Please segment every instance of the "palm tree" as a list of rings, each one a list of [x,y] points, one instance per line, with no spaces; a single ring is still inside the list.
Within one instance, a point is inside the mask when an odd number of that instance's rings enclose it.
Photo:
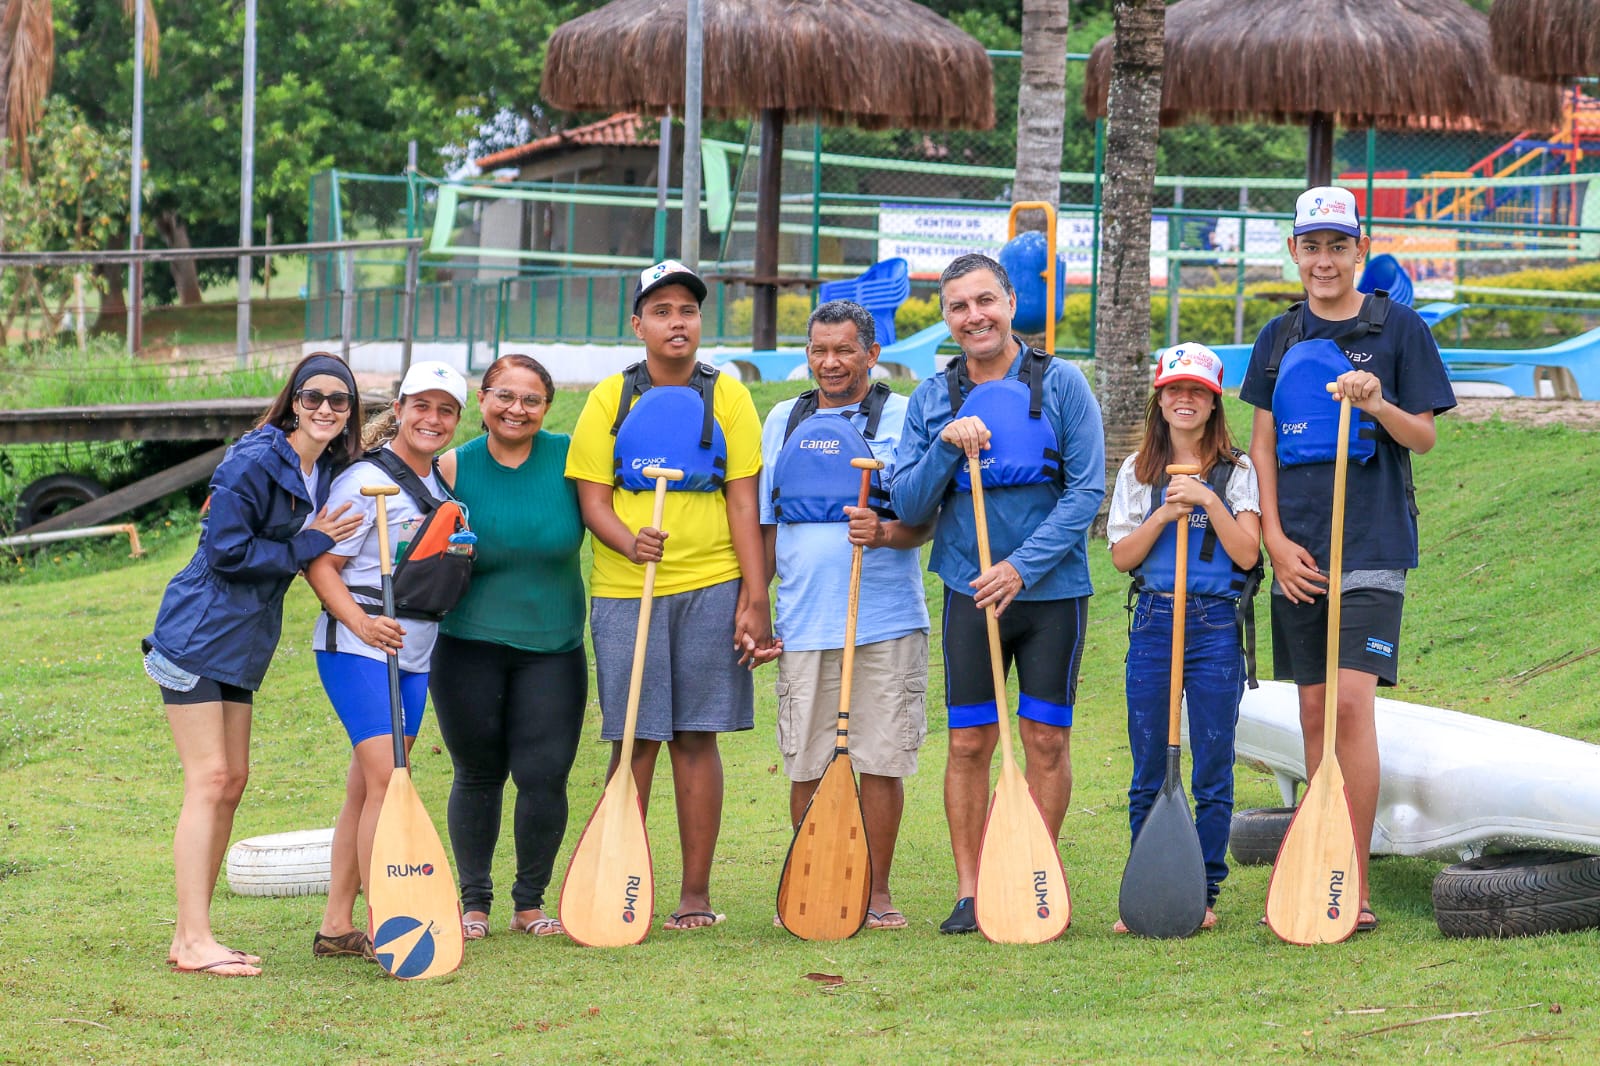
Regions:
[[[1165,8],[1164,0],[1115,0],[1113,57],[1108,100],[1096,330],[1097,390],[1105,428],[1108,481],[1122,459],[1139,446],[1150,370],[1150,233],[1163,68]]]
[[[1057,206],[1060,202],[1060,167],[1062,154],[1065,100],[1066,58],[1069,0],[1022,0],[1022,60],[1018,99],[1016,165],[1012,202],[1043,201]],[[1043,228],[1043,219],[1038,220],[1037,228]],[[1018,222],[1038,213],[1031,212]]]
[[[54,72],[54,34],[52,0],[0,0],[0,140],[5,140],[5,148],[0,153],[0,168],[13,158],[26,169],[28,163],[26,142],[41,116]],[[145,64],[153,74],[158,66],[159,31],[152,0],[142,0],[145,10],[146,29]],[[124,12],[132,16],[136,0],[121,0]]]

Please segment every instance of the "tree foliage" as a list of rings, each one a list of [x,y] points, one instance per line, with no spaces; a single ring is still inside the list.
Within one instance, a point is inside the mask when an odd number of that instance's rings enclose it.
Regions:
[[[485,116],[502,107],[535,114],[544,40],[561,18],[548,0],[341,0],[314,4],[261,4],[258,9],[254,212],[259,242],[266,215],[273,215],[276,242],[305,239],[310,176],[332,167],[397,174],[406,162],[408,140],[418,141],[424,171],[444,145],[465,141]],[[193,245],[231,246],[238,240],[244,17],[243,4],[182,4],[162,7],[162,73],[146,80],[144,112],[151,238],[184,232]],[[104,128],[128,126],[132,108],[132,52],[120,0],[56,0],[57,94],[80,108],[91,122]],[[232,262],[207,264],[218,276],[232,273]],[[159,291],[165,276],[155,271],[150,279]]]
[[[128,135],[126,129],[109,135],[98,130],[70,105],[56,99],[48,104],[29,139],[28,154],[32,161],[31,174],[15,167],[0,171],[0,241],[6,248],[48,251],[79,251],[105,248],[126,231],[130,180]],[[0,347],[5,344],[18,317],[37,313],[50,322],[59,321],[74,297],[72,269],[20,268],[0,271]],[[0,140],[0,150],[10,147]]]

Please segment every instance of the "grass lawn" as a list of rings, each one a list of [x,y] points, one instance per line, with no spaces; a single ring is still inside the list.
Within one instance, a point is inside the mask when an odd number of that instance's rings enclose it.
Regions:
[[[1175,943],[1113,936],[1117,889],[1127,848],[1126,787],[1129,768],[1121,680],[1124,583],[1101,541],[1090,552],[1098,586],[1074,729],[1075,789],[1061,844],[1075,905],[1072,929],[1054,944],[1012,948],[936,933],[954,888],[941,802],[943,674],[936,654],[930,688],[930,733],[919,773],[909,781],[894,887],[912,927],[826,944],[800,942],[770,924],[786,845],[786,786],[773,740],[772,670],[758,677],[757,729],[725,738],[726,803],[712,891],[729,922],[710,931],[652,934],[641,947],[606,952],[507,934],[505,901],[457,974],[425,983],[393,982],[358,960],[313,960],[309,950],[323,898],[249,899],[219,889],[213,921],[223,940],[266,956],[261,979],[227,981],[171,973],[164,963],[173,907],[169,844],[179,799],[179,765],[154,691],[137,656],[165,583],[193,551],[192,527],[149,540],[151,556],[107,573],[0,585],[0,626],[8,636],[0,676],[0,1062],[732,1062],[1375,1061],[1586,1061],[1600,1030],[1592,980],[1600,931],[1504,942],[1444,940],[1432,922],[1428,886],[1440,863],[1388,857],[1373,865],[1373,897],[1383,928],[1338,947],[1290,948],[1259,925],[1268,870],[1238,867],[1223,889],[1217,930]],[[1535,666],[1600,644],[1591,595],[1600,584],[1586,489],[1600,467],[1600,433],[1443,421],[1438,449],[1417,461],[1424,564],[1411,580],[1400,698],[1462,709],[1593,741],[1600,738],[1599,655],[1530,676]],[[317,681],[309,641],[314,599],[302,583],[289,596],[284,643],[256,705],[253,773],[234,838],[332,824],[349,748]],[[571,787],[572,817],[557,876],[601,789],[606,751],[593,705]],[[679,856],[665,760],[650,815],[661,915],[676,899]],[[417,786],[441,829],[451,770],[430,714],[415,752]],[[1278,793],[1267,775],[1240,768],[1238,805],[1276,806]],[[513,871],[508,815],[495,873],[505,896]],[[582,397],[564,394],[550,417],[553,429],[571,425]],[[759,386],[762,408],[794,387]]]

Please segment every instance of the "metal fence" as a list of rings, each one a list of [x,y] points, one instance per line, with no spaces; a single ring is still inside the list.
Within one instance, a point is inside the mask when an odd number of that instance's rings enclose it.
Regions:
[[[1378,253],[1393,254],[1414,280],[1419,302],[1439,298],[1473,305],[1447,327],[1462,338],[1510,344],[1600,323],[1600,282],[1548,274],[1600,258],[1600,103],[1574,93],[1563,130],[1538,136],[1347,131],[1335,141],[1335,181],[1357,190]],[[333,171],[319,176],[310,193],[311,240],[420,236],[427,248],[416,306],[415,337],[469,343],[472,366],[483,366],[504,340],[627,341],[629,273],[659,257],[662,234],[678,232],[681,195],[672,189],[664,216],[642,171],[623,184],[366,175]],[[902,255],[911,265],[914,301],[901,311],[910,327],[932,320],[926,297],[941,264],[962,250],[995,251],[1003,241],[1015,150],[1015,54],[994,53],[998,128],[982,132],[865,131],[794,123],[785,128],[779,273],[800,278],[850,277],[881,259]],[[1162,132],[1152,233],[1153,345],[1184,337],[1214,342],[1247,338],[1298,289],[1283,247],[1286,221],[1304,179],[1305,133],[1292,127],[1189,126]],[[1069,109],[1062,163],[1060,249],[1068,282],[1057,346],[1063,354],[1091,354],[1104,134],[1076,108],[1082,65],[1069,68]],[[717,123],[706,127],[703,266],[710,275],[747,273],[753,257],[755,158],[763,149],[753,124]],[[307,337],[337,338],[345,287],[354,289],[356,340],[398,335],[400,265],[393,257],[359,257],[349,278],[332,257],[308,262]],[[744,284],[716,283],[707,306],[706,341],[748,343],[750,293]],[[779,296],[780,338],[798,341],[816,289],[801,285]]]

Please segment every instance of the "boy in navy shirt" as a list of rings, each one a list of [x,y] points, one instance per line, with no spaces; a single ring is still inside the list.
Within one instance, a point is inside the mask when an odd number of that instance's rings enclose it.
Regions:
[[[1320,764],[1325,701],[1327,596],[1334,462],[1285,462],[1279,452],[1279,417],[1293,406],[1350,399],[1353,407],[1375,426],[1375,452],[1367,462],[1348,464],[1347,495],[1356,521],[1345,524],[1339,653],[1337,754],[1345,779],[1361,863],[1359,932],[1375,929],[1378,921],[1370,906],[1367,868],[1379,786],[1379,764],[1374,715],[1377,686],[1395,684],[1406,573],[1418,563],[1416,512],[1409,454],[1429,451],[1436,441],[1435,416],[1456,406],[1453,391],[1431,332],[1411,308],[1364,296],[1355,286],[1369,249],[1369,237],[1362,236],[1354,196],[1345,189],[1319,186],[1299,196],[1289,248],[1307,295],[1306,301],[1270,322],[1256,340],[1240,396],[1255,408],[1250,454],[1259,479],[1263,542],[1273,567],[1271,606],[1275,676],[1297,684],[1308,780]],[[1334,340],[1351,365],[1335,378],[1332,398],[1275,395],[1274,351],[1281,357],[1287,341]]]

